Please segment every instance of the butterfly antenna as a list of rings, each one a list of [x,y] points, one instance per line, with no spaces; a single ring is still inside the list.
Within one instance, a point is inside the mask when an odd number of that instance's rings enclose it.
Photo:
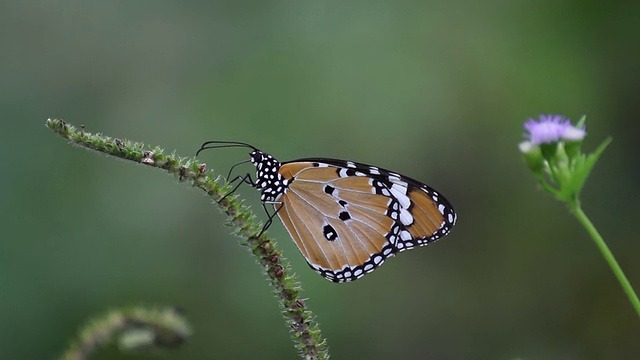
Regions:
[[[243,147],[250,148],[254,150],[258,150],[257,148],[249,144],[241,142],[229,141],[207,141],[201,145],[200,149],[196,152],[196,156],[198,156],[200,152],[210,149],[224,148],[237,147]]]

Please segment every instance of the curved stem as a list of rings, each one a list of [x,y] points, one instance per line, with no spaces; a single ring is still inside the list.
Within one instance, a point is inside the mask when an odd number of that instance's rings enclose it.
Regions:
[[[640,318],[640,301],[631,284],[628,280],[615,258],[602,237],[581,208],[579,203],[575,202],[569,206],[578,220],[586,229],[591,236],[607,262],[610,266],[614,274],[620,283],[628,298]]]
[[[91,319],[83,328],[78,337],[60,357],[59,360],[87,360],[100,347],[114,341],[117,337],[121,337],[121,347],[126,350],[134,350],[138,348],[171,348],[179,346],[191,335],[191,329],[181,313],[175,309],[170,307],[161,308],[151,307],[136,307],[132,308],[113,310],[101,316]],[[132,341],[126,342],[127,335],[133,335],[135,331],[139,332],[144,330],[148,336],[141,341],[134,342]]]
[[[233,234],[243,238],[242,244],[248,246],[267,276],[277,298],[286,324],[291,332],[291,337],[300,357],[304,359],[329,359],[329,354],[326,339],[322,336],[314,314],[310,311],[301,295],[301,285],[289,264],[277,247],[274,241],[260,230],[264,227],[258,223],[249,208],[245,206],[237,196],[228,196],[232,186],[225,182],[222,186],[214,176],[212,171],[206,171],[206,165],[191,158],[182,158],[172,154],[165,154],[164,150],[158,147],[152,148],[138,142],[105,136],[101,133],[93,134],[77,129],[60,119],[48,119],[46,123],[47,127],[73,144],[113,156],[160,169],[178,176],[180,181],[189,181],[192,185],[206,192],[228,216],[228,222],[234,229]]]

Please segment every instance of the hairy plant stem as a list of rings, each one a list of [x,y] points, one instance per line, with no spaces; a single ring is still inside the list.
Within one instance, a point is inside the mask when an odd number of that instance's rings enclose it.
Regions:
[[[113,310],[101,316],[94,318],[87,322],[81,330],[78,337],[60,357],[59,360],[84,360],[89,358],[100,346],[104,346],[119,337],[121,347],[125,350],[138,350],[142,348],[157,348],[161,349],[174,348],[182,345],[191,334],[191,330],[189,325],[178,310],[168,307],[164,308],[148,307],[135,307],[131,308]]]
[[[73,144],[123,159],[158,168],[178,176],[180,181],[190,181],[192,185],[205,191],[228,216],[228,222],[234,229],[233,233],[243,239],[242,244],[248,246],[267,276],[277,298],[285,321],[291,332],[291,337],[300,356],[305,359],[329,359],[329,354],[326,340],[322,336],[314,315],[307,307],[304,300],[300,297],[301,285],[288,263],[277,248],[275,242],[267,237],[266,233],[259,236],[262,225],[257,222],[254,215],[235,195],[224,197],[232,189],[227,182],[220,186],[219,178],[214,178],[212,171],[207,171],[205,165],[192,158],[181,158],[174,154],[166,155],[160,147],[150,148],[141,143],[85,132],[84,128],[78,129],[59,119],[48,119],[46,123],[47,127]]]

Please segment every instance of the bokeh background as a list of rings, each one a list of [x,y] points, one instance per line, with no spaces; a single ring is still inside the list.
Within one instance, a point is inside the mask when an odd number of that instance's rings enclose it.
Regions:
[[[0,175],[0,353],[1,359],[48,359],[61,353],[86,319],[114,307],[136,304],[178,305],[184,308],[196,332],[183,349],[164,356],[173,359],[296,359],[296,355],[274,299],[255,262],[224,225],[224,217],[203,194],[159,171],[71,147],[44,127],[46,117],[59,117],[94,132],[141,141],[189,156],[207,139],[248,141],[284,160],[314,156],[343,158],[383,166],[424,181],[446,194],[459,213],[459,224],[445,241],[395,257],[379,270],[355,283],[335,285],[312,273],[279,222],[270,229],[302,280],[308,305],[316,314],[335,359],[633,359],[640,357],[640,322],[592,241],[563,206],[539,190],[517,151],[524,120],[542,113],[560,113],[575,119],[588,114],[586,149],[593,149],[609,135],[614,139],[594,171],[583,196],[584,207],[607,240],[634,285],[640,291],[639,188],[638,154],[640,71],[639,2],[487,0],[482,2],[258,1],[108,1],[7,1],[0,4],[0,89],[2,168]],[[229,149],[203,154],[208,167],[225,174],[231,165],[248,157],[245,150]],[[108,347],[96,359],[151,358],[122,355]],[[259,194],[247,187],[239,192],[256,207]]]

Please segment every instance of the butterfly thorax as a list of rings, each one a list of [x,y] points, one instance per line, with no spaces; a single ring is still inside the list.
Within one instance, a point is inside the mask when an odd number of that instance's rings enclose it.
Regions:
[[[255,186],[261,193],[261,202],[276,202],[278,199],[286,190],[291,181],[283,177],[279,172],[281,164],[277,159],[270,155],[258,150],[254,150],[251,154],[251,162],[256,168],[256,177]]]

